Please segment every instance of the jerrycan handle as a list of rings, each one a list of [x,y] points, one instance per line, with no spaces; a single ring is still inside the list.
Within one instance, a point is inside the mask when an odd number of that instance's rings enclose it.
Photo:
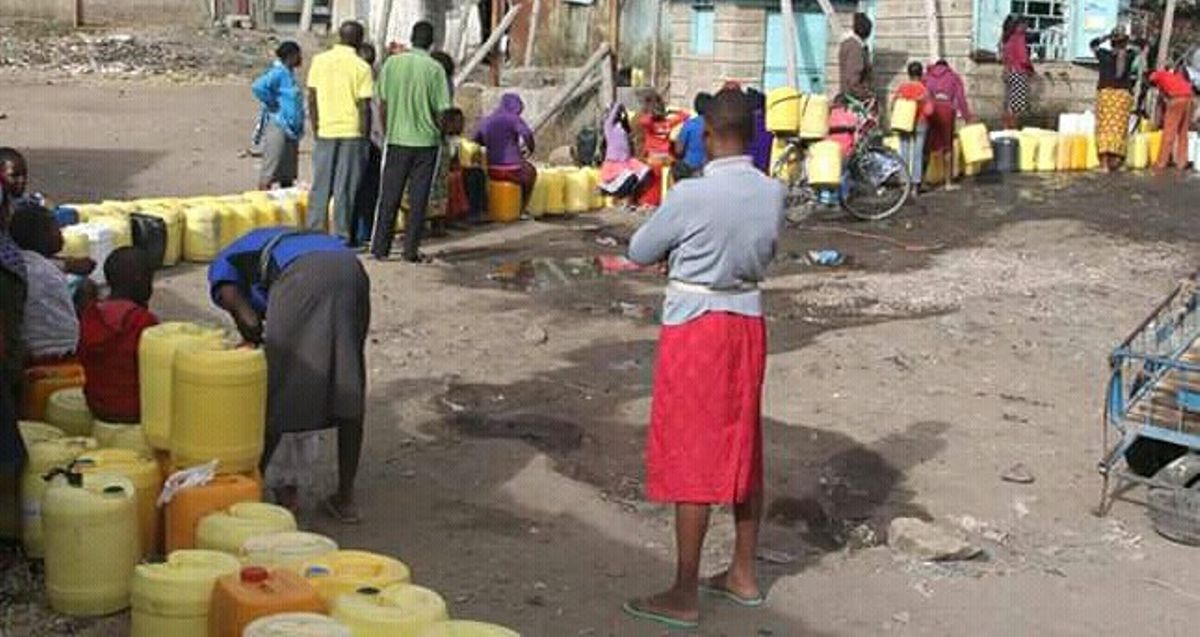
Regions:
[[[42,476],[44,481],[48,482],[58,475],[62,475],[66,476],[68,485],[74,487],[78,488],[83,486],[83,475],[63,467],[56,467]]]

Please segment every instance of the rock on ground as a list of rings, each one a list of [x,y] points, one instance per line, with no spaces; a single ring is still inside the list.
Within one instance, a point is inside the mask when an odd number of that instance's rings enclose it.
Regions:
[[[953,532],[915,518],[894,518],[889,526],[888,544],[893,550],[924,561],[950,561],[971,559],[982,551]]]

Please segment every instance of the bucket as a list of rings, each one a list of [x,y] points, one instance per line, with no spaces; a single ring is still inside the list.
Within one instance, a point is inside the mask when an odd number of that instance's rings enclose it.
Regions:
[[[1021,141],[1016,138],[1010,137],[1002,137],[992,141],[995,169],[1001,173],[1011,173],[1018,172],[1021,167]]]

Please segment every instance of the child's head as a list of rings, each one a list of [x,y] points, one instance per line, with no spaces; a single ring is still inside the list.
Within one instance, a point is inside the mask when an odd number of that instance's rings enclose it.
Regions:
[[[442,66],[446,74],[447,78],[453,79],[456,70],[456,66],[453,59],[446,52],[439,50],[430,54],[431,57]]]
[[[133,247],[122,247],[112,252],[104,263],[104,273],[111,290],[111,298],[125,299],[146,306],[152,294],[153,274],[148,258],[143,250]]]
[[[374,66],[377,59],[377,52],[375,47],[373,44],[364,42],[357,49],[358,56],[370,66]]]
[[[642,96],[642,108],[643,112],[656,116],[661,116],[665,114],[665,104],[662,97],[655,90],[647,90]]]
[[[0,175],[3,179],[5,192],[9,197],[18,198],[24,196],[28,181],[28,165],[22,154],[14,148],[8,147],[0,147]]]
[[[709,104],[711,103],[713,96],[706,92],[701,92],[696,95],[693,103],[694,109],[697,115],[703,116]]]
[[[456,107],[451,107],[443,112],[442,117],[442,131],[445,136],[462,136],[465,126],[465,117],[463,111]]]
[[[40,205],[22,202],[16,206],[10,224],[10,234],[15,243],[24,250],[29,250],[47,257],[57,254],[63,249],[63,237],[56,221],[50,211]]]
[[[303,58],[301,48],[295,41],[284,41],[277,47],[275,52],[278,60],[288,67],[293,69],[298,68],[303,64]]]
[[[923,66],[920,62],[914,61],[908,64],[907,71],[909,79],[914,80],[918,80],[922,79],[924,72]]]
[[[744,93],[729,89],[723,89],[714,96],[705,113],[705,140],[709,157],[715,159],[743,155],[754,136],[754,123],[752,109]]]

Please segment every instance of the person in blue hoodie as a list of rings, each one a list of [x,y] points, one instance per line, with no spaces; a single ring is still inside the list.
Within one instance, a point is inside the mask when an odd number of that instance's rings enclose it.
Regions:
[[[262,153],[259,188],[266,191],[276,185],[289,188],[297,179],[299,146],[305,127],[304,93],[295,78],[295,70],[301,66],[303,61],[301,47],[291,40],[280,43],[276,51],[277,58],[268,70],[253,82],[252,91],[262,106],[261,123],[261,149]]]

